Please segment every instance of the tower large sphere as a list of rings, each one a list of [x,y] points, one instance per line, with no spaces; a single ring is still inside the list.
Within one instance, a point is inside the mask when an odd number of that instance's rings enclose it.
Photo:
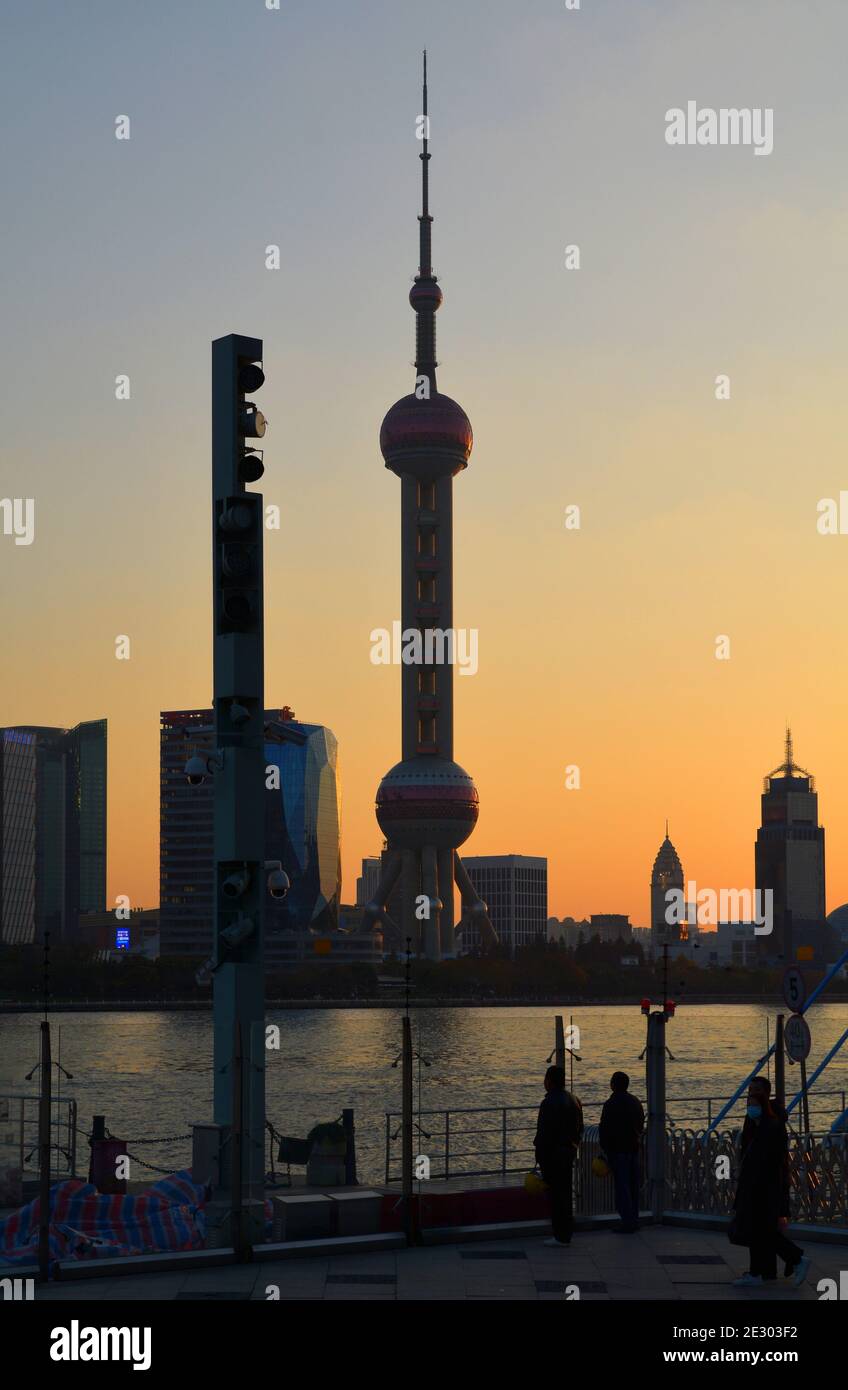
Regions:
[[[473,443],[473,433],[469,419],[460,405],[447,395],[435,392],[427,399],[411,394],[400,399],[389,410],[383,420],[380,433],[380,447],[387,467],[400,476],[406,474],[425,480],[456,474],[467,466]]]
[[[408,759],[398,763],[384,777],[377,791],[376,812],[378,823],[392,848],[419,850],[429,845],[439,849],[457,849],[470,835],[477,821],[479,810],[478,794],[471,776],[454,761],[434,757]]]

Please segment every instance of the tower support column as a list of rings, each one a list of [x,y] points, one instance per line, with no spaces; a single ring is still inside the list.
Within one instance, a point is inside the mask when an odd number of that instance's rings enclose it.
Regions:
[[[441,849],[438,853],[438,885],[442,908],[440,915],[440,950],[442,958],[453,958],[456,953],[454,904],[454,851],[450,849]]]

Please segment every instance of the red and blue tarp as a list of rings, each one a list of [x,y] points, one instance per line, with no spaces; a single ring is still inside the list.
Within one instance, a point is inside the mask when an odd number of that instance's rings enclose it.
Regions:
[[[49,1245],[51,1260],[112,1258],[154,1252],[185,1251],[204,1247],[206,1236],[205,1206],[209,1195],[208,1187],[194,1183],[190,1170],[182,1170],[156,1182],[140,1194],[102,1195],[93,1185],[74,1178],[52,1186],[50,1193]],[[37,1198],[0,1222],[0,1264],[31,1264],[37,1261],[41,1199]]]

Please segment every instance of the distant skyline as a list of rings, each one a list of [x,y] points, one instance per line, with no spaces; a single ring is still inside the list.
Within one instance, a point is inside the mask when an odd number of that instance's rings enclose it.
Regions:
[[[417,265],[420,50],[429,49],[435,269],[446,299],[439,315],[439,388],[462,402],[475,428],[473,461],[454,499],[455,625],[479,632],[477,674],[455,681],[456,754],[480,790],[481,819],[464,852],[547,856],[550,916],[619,912],[647,926],[650,870],[666,824],[690,876],[707,885],[752,886],[762,777],[778,763],[788,718],[800,762],[815,774],[828,845],[827,910],[848,900],[848,747],[844,720],[847,536],[818,534],[818,503],[848,488],[844,443],[848,204],[840,182],[848,104],[842,71],[848,20],[843,0],[822,0],[810,25],[789,0],[643,2],[487,4],[485,23],[461,7],[366,0],[359,6],[291,0],[278,12],[213,0],[172,7],[88,0],[46,10],[10,0],[1,169],[7,189],[0,386],[5,428],[0,498],[35,499],[33,544],[0,533],[1,724],[72,725],[105,716],[109,725],[108,905],[124,893],[139,907],[158,901],[159,711],[206,706],[211,698],[210,341],[232,331],[265,339],[265,503],[281,507],[281,529],[266,532],[266,700],[337,733],[342,800],[343,900],[353,902],[360,858],[380,851],[373,796],[400,743],[399,668],[372,663],[370,633],[400,619],[399,491],[386,476],[377,437],[386,407],[412,387],[413,317],[406,297]],[[668,145],[665,113],[688,104],[773,109],[773,151]],[[130,116],[131,139],[114,139],[118,116]],[[716,400],[716,377],[730,376],[730,400]],[[567,271],[565,247],[577,244],[581,269]],[[266,247],[277,245],[282,269],[266,270]],[[127,374],[131,399],[116,400],[116,377]],[[581,529],[565,529],[566,508],[577,505]],[[118,637],[130,637],[130,660],[115,659]],[[566,790],[566,768],[577,765],[581,789]],[[715,659],[720,637],[730,637],[730,660]]]

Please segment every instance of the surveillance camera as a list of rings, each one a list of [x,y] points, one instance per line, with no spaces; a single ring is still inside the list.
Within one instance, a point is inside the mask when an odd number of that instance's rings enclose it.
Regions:
[[[268,876],[267,884],[270,895],[276,900],[281,901],[287,894],[290,887],[290,881],[287,874],[280,869],[274,869]]]
[[[205,781],[208,774],[208,760],[198,755],[195,755],[186,762],[185,773],[190,786],[199,786]]]
[[[223,883],[222,890],[227,897],[234,898],[240,897],[246,890],[250,881],[249,873],[245,870],[241,870],[229,876]]]

